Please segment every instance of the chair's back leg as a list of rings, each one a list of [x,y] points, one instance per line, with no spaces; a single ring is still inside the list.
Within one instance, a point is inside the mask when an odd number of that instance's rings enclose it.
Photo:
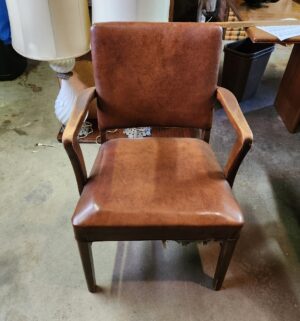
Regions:
[[[100,134],[97,138],[97,141],[95,141],[99,144],[104,144],[107,140],[107,135],[105,130],[100,130]]]
[[[204,130],[206,129],[202,129],[201,132],[200,138],[206,142],[209,143],[210,139],[210,135],[211,131],[210,129]]]
[[[90,242],[83,242],[77,241],[81,259],[84,271],[87,284],[87,286],[90,292],[96,292],[96,286],[94,268],[92,252],[92,247],[91,249],[92,243]]]
[[[221,288],[229,265],[235,248],[236,243],[238,239],[230,239],[223,241],[221,244],[221,248],[219,256],[215,273],[213,283],[213,287],[215,290],[219,290]]]

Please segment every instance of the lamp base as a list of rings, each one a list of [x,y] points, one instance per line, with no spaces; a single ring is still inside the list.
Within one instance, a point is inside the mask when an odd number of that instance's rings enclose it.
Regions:
[[[77,73],[72,71],[75,65],[75,59],[64,59],[66,60],[52,61],[49,62],[50,66],[53,70],[57,72],[57,76],[61,79],[61,87],[58,95],[55,102],[55,114],[59,121],[64,125],[66,125],[69,119],[77,98],[79,94],[82,90],[86,89],[87,87],[79,78]]]
[[[77,73],[72,73],[72,76],[66,79],[61,79],[61,88],[55,102],[55,114],[58,119],[62,124],[66,125],[69,119],[77,98],[80,92],[87,87],[79,80]]]

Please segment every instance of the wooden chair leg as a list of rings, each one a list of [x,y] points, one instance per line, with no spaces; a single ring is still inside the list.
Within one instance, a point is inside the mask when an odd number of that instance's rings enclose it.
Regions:
[[[213,288],[216,290],[220,290],[226,274],[229,265],[235,248],[236,243],[238,239],[229,239],[222,242],[219,256],[215,273],[213,283]]]
[[[77,241],[81,259],[87,284],[88,290],[93,293],[96,292],[96,286],[94,268],[92,252],[92,247],[91,249],[92,243],[90,242],[83,242]]]

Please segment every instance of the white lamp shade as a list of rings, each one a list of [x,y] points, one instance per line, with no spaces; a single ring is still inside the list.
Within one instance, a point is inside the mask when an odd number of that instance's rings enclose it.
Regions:
[[[22,55],[29,58],[39,60],[52,60],[78,57],[89,51],[90,45],[90,23],[87,0],[6,0],[10,21],[12,37],[12,44],[15,50]]]
[[[93,23],[101,22],[118,21],[133,21],[156,22],[167,22],[169,18],[170,0],[92,0]]]

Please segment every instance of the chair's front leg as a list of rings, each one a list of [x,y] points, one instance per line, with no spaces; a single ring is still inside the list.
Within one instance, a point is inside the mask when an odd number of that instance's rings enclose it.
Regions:
[[[96,292],[96,285],[94,267],[92,252],[92,247],[91,249],[92,243],[90,242],[83,242],[77,241],[81,259],[84,271],[87,284],[88,290],[93,293]]]
[[[228,239],[222,242],[221,244],[221,248],[219,256],[215,273],[213,283],[213,288],[216,290],[220,290],[226,274],[228,268],[235,248],[236,243],[238,239],[239,238],[235,239]]]

